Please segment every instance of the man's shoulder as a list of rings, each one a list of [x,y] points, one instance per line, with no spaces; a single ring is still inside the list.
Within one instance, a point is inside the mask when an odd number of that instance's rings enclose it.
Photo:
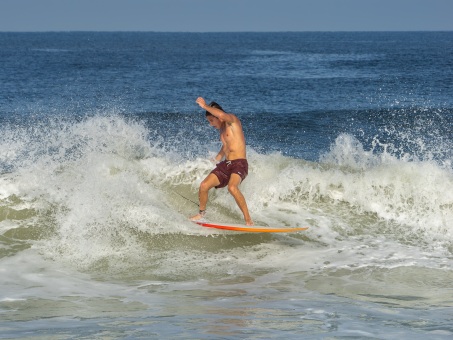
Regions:
[[[228,113],[228,114],[231,118],[233,123],[234,122],[240,122],[240,120],[236,115],[232,113]]]

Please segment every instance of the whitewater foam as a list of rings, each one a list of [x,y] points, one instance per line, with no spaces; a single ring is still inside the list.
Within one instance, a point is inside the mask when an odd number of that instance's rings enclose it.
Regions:
[[[36,244],[44,256],[82,268],[109,268],[139,263],[144,258],[154,261],[161,261],[162,244],[168,243],[180,248],[191,237],[224,234],[195,227],[187,219],[197,208],[190,200],[196,202],[198,185],[214,166],[207,154],[188,159],[177,155],[179,142],[172,143],[173,149],[163,148],[158,136],[156,141],[142,123],[115,115],[90,117],[78,122],[59,122],[13,133],[18,149],[2,156],[2,161],[15,171],[0,177],[2,184],[0,198],[3,206],[17,210],[24,206],[37,212],[33,220],[27,221],[38,228],[44,240]],[[404,161],[386,152],[378,154],[365,150],[361,143],[349,135],[340,135],[328,153],[318,163],[287,157],[279,153],[261,154],[248,148],[250,171],[241,188],[256,223],[274,226],[310,226],[309,231],[288,237],[293,240],[311,243],[316,246],[344,247],[360,238],[369,242],[385,233],[388,241],[410,245],[417,244],[446,253],[453,242],[451,229],[452,221],[453,183],[452,172],[432,161]],[[242,215],[227,190],[214,190],[210,193],[209,218],[216,221],[241,222]],[[2,147],[8,143],[7,134],[2,139]],[[9,200],[13,195],[18,198],[14,204]],[[372,253],[376,250],[372,247],[368,251]],[[329,255],[325,261],[332,262]]]

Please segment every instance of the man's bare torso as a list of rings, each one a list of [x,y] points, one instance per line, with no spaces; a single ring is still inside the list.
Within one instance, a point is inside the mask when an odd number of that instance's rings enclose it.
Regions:
[[[246,148],[245,139],[241,123],[234,115],[234,120],[232,123],[228,123],[224,122],[220,131],[220,138],[223,145],[223,150],[225,154],[225,157],[227,160],[244,159],[246,158]]]

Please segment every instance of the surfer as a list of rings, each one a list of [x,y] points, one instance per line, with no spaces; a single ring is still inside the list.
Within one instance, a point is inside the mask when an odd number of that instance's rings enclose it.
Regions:
[[[221,106],[212,101],[208,106],[203,98],[199,97],[195,102],[206,111],[206,117],[210,125],[219,130],[222,147],[214,159],[218,162],[216,167],[201,183],[199,189],[199,213],[189,219],[195,221],[200,220],[205,216],[209,190],[214,187],[217,189],[227,186],[230,193],[234,198],[236,202],[243,214],[246,225],[253,226],[253,222],[250,216],[246,201],[238,186],[246,177],[248,173],[248,165],[246,157],[246,144],[241,122],[234,114],[224,112]]]

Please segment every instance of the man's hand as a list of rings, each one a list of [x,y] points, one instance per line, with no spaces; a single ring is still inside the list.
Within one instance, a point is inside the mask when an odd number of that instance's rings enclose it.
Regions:
[[[196,101],[196,102],[200,107],[204,109],[206,107],[206,103],[204,99],[202,97],[198,97]]]

